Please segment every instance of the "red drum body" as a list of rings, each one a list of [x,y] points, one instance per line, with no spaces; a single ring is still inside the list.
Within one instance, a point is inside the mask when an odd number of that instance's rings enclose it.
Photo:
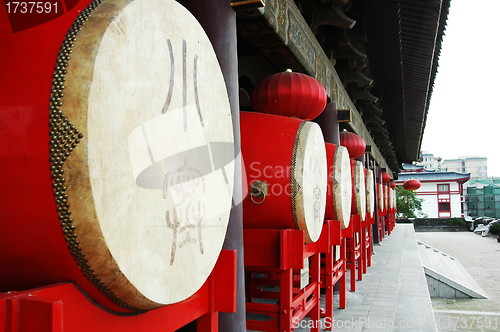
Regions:
[[[366,217],[366,191],[364,169],[362,162],[351,159],[352,185],[352,197],[351,214],[359,215],[362,221],[364,221]]]
[[[365,169],[366,191],[366,211],[370,219],[374,217],[375,207],[375,202],[376,192],[373,171],[369,169]]]
[[[348,152],[346,148],[342,146],[338,146],[330,143],[325,143],[328,167],[328,186],[325,217],[326,220],[340,220],[342,229],[349,227],[352,199],[352,187],[350,161]]]
[[[243,199],[243,220],[245,228],[268,229],[295,229],[304,231],[307,243],[314,242],[319,238],[322,228],[325,212],[327,185],[327,163],[325,145],[320,127],[314,123],[286,117],[258,113],[240,112],[241,132],[241,149],[244,163],[247,185],[249,194]]]
[[[95,1],[90,5],[84,0],[69,12],[51,21],[18,33],[12,33],[4,10],[0,14],[0,41],[4,48],[0,60],[3,71],[0,100],[0,172],[2,176],[0,211],[2,218],[0,225],[0,292],[24,290],[60,282],[74,282],[97,303],[113,311],[144,311],[187,299],[199,289],[212,271],[223,244],[231,207],[234,169],[232,123],[225,83],[214,51],[201,26],[187,10],[173,0],[115,0]],[[190,79],[183,82],[183,73]]]

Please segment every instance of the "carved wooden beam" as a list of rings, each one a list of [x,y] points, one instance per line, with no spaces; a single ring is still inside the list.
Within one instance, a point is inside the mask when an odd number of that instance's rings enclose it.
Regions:
[[[249,9],[263,7],[265,6],[264,0],[231,0],[231,5],[232,9],[236,11]]]

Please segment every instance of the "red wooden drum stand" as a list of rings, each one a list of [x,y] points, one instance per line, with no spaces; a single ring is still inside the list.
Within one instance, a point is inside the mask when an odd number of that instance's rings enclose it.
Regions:
[[[382,241],[384,236],[385,236],[385,228],[387,223],[387,219],[388,213],[385,202],[385,194],[384,185],[379,183],[377,185],[377,196],[378,208],[379,230],[378,228],[379,233],[379,237],[380,241]]]
[[[293,331],[296,326],[308,314],[315,325],[310,331],[319,331],[320,307],[320,261],[317,242],[304,245],[305,235],[303,231],[289,230],[254,229],[244,229],[244,256],[246,279],[246,295],[247,329],[259,331]],[[300,280],[300,269],[305,268],[308,261],[310,262],[309,270],[310,278],[305,286],[301,289]]]
[[[393,189],[389,187],[387,187],[388,195],[387,194],[388,200],[388,235],[390,235],[393,230],[395,226],[395,217],[397,208],[396,203],[396,194],[395,189]]]
[[[318,247],[321,254],[320,281],[322,290],[325,292],[325,309],[321,314],[322,317],[326,317],[328,321],[333,322],[333,294],[335,285],[339,282],[339,309],[345,309],[346,305],[346,241],[344,231],[341,226],[341,222],[337,220],[325,220],[322,233],[318,242]],[[340,250],[336,251],[337,247]]]
[[[362,271],[363,259],[361,247],[361,224],[364,220],[366,216],[366,192],[364,168],[360,161],[351,160],[351,167],[353,188],[352,195],[351,219],[346,243],[347,259],[347,266],[350,271],[350,287],[351,291],[355,291],[356,274],[356,270],[358,271],[357,276],[357,280],[362,280]]]
[[[361,244],[363,252],[363,273],[367,273],[367,267],[371,265],[371,257],[373,252],[372,231],[372,226],[374,223],[376,204],[376,189],[374,179],[373,171],[371,170],[365,169],[366,199],[366,204],[367,208],[365,221],[361,223],[362,232],[361,233]]]
[[[321,254],[321,288],[325,290],[326,301],[325,312],[321,314],[331,321],[333,318],[333,290],[335,285],[339,282],[340,294],[340,308],[345,308],[346,301],[345,296],[346,243],[342,230],[349,228],[350,217],[352,201],[352,180],[349,156],[346,148],[342,146],[326,143],[326,147],[329,172],[327,202],[324,226],[318,244],[319,250]],[[341,249],[336,253],[336,248]]]
[[[134,332],[141,331],[158,331],[173,332],[193,321],[197,320],[197,332],[218,332],[218,312],[236,312],[236,252],[231,250],[222,250],[218,260],[211,274],[201,288],[192,296],[181,302],[144,313],[131,315],[120,315],[114,314],[97,306],[73,283],[61,283],[21,292],[0,293],[0,320],[6,331],[27,332],[82,332],[93,331],[97,332],[112,331]]]

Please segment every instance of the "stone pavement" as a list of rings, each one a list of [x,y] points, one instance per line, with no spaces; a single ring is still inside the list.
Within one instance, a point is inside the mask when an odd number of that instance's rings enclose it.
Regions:
[[[417,232],[415,237],[419,240],[458,259],[468,272],[485,291],[489,299],[449,299],[433,298],[432,303],[437,324],[439,331],[500,331],[500,244],[492,237],[482,237],[471,232]]]
[[[384,238],[380,245],[374,247],[375,254],[372,258],[372,265],[363,276],[363,281],[356,281],[356,292],[346,292],[347,304],[346,309],[334,309],[334,320],[330,322],[322,320],[322,327],[333,326],[335,331],[369,332],[376,331],[397,332],[402,331],[417,332],[438,331],[426,282],[412,224],[397,224],[391,235]],[[308,322],[304,319],[295,331],[309,331]],[[349,280],[347,280],[347,287],[349,290]],[[335,308],[339,308],[337,302]],[[335,299],[338,301],[338,294]]]

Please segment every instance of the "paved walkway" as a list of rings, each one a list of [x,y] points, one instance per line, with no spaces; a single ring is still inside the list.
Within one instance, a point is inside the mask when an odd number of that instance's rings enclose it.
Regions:
[[[433,298],[432,300],[436,321],[439,331],[500,331],[500,244],[492,237],[482,237],[471,232],[416,232],[416,238],[425,243],[458,259],[476,281],[484,290],[489,298],[485,299],[447,299]]]
[[[323,322],[325,326],[329,324],[333,325],[335,331],[357,331],[370,332],[374,331],[397,332],[401,331],[418,332],[437,331],[437,327],[417,245],[412,224],[398,224],[391,235],[385,238],[380,245],[374,248],[375,254],[372,259],[372,265],[363,276],[363,281],[356,281],[356,292],[347,292],[347,309],[334,309],[334,322]],[[309,331],[309,328],[299,328],[295,331]],[[304,320],[303,327],[307,326]],[[349,290],[349,279],[347,283]],[[335,299],[338,301],[338,294]]]

